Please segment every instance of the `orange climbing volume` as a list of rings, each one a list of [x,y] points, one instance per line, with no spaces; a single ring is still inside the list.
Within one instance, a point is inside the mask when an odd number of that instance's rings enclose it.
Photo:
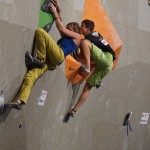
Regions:
[[[77,84],[75,83],[81,82],[87,79],[93,72],[95,68],[92,69],[90,75],[86,75],[82,69],[80,67],[80,63],[75,60],[71,55],[68,55],[66,58],[66,76],[68,79],[72,84]]]

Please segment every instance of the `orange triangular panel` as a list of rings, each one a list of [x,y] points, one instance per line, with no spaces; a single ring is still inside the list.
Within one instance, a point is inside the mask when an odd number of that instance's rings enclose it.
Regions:
[[[84,80],[85,80],[93,73],[94,69],[92,70],[90,75],[86,75],[85,73],[85,75],[81,74],[80,70],[79,72],[80,66],[79,62],[78,62],[70,55],[69,54],[66,58],[66,76],[71,83],[74,84],[75,84]]]
[[[74,75],[77,74],[78,71],[80,67],[80,64],[70,55],[69,54],[66,58],[66,77],[69,79],[73,78]]]

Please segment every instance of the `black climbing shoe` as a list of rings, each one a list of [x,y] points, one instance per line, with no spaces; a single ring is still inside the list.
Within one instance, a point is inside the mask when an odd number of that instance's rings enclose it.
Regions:
[[[15,102],[13,102],[9,104],[4,104],[4,108],[6,109],[10,109],[15,108],[13,109],[21,110],[23,106],[23,104],[19,104],[16,100]]]
[[[34,68],[38,68],[42,69],[45,65],[45,64],[40,62],[37,58],[32,57],[30,53],[27,51],[25,55],[25,63],[26,67],[30,70]]]
[[[103,84],[100,80],[100,82],[96,84],[96,89],[104,85]]]
[[[45,65],[45,63],[41,63],[38,59],[33,57],[33,65],[32,63],[33,68],[38,68],[42,69]]]
[[[25,64],[28,69],[33,63],[33,58],[29,52],[30,51],[26,51],[25,56]]]

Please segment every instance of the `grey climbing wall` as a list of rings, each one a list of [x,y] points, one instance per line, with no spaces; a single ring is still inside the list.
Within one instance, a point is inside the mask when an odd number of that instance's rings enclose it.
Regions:
[[[93,88],[91,94],[86,102],[81,109],[77,112],[75,117],[70,119],[68,123],[64,123],[63,119],[70,102],[72,95],[72,89],[65,76],[65,62],[54,71],[50,71],[43,75],[35,84],[31,92],[27,105],[20,111],[15,110],[7,111],[4,115],[0,116],[0,150],[88,150],[106,150],[110,149],[115,150],[149,150],[150,142],[150,121],[148,120],[147,124],[141,124],[141,118],[143,113],[150,113],[150,90],[150,60],[149,41],[150,37],[149,28],[149,8],[147,0],[140,1],[135,0],[129,1],[123,0],[121,1],[117,0],[113,1],[105,0],[101,0],[102,3],[119,35],[123,41],[123,45],[118,63],[115,70],[106,77],[103,81],[103,86],[97,90]],[[24,55],[26,50],[31,50],[34,36],[34,32],[38,25],[39,12],[40,1],[34,0],[31,1],[27,0],[0,0],[0,86],[0,90],[4,90],[5,102],[10,102],[17,92],[20,86],[26,70],[24,62]],[[65,24],[71,21],[81,22],[84,5],[84,0],[59,0],[62,7],[62,15]],[[123,120],[128,111],[132,111],[131,123],[132,132],[129,131],[127,136],[127,127],[122,126]],[[47,96],[44,106],[39,105],[38,101],[42,90],[48,91]],[[56,41],[60,36],[54,24],[50,32]],[[78,98],[82,90],[83,86],[82,84],[76,98]]]

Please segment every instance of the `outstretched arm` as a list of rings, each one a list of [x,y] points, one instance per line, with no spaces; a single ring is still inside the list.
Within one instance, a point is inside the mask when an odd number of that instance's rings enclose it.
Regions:
[[[53,3],[56,8],[56,9],[61,21],[62,21],[61,12],[61,8],[59,3],[58,0],[52,0],[51,2]]]
[[[53,14],[55,19],[56,26],[59,31],[61,35],[61,36],[65,37],[69,37],[75,40],[74,41],[78,46],[79,44],[79,39],[81,38],[80,35],[80,34],[74,32],[67,29],[64,25],[61,19],[60,18],[60,17],[55,6],[51,3],[49,4],[49,8]]]

